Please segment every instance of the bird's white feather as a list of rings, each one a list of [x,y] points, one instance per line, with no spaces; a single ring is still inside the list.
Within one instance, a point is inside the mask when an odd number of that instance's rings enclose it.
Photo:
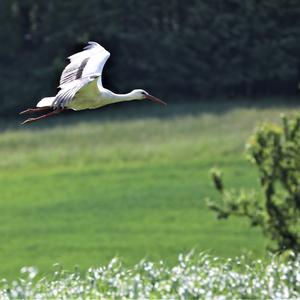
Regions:
[[[70,62],[63,71],[60,80],[60,88],[63,88],[64,85],[78,79],[88,77],[97,77],[101,75],[105,63],[111,54],[107,50],[95,42],[89,42],[87,46],[85,47],[83,51],[79,52],[68,57],[70,60]]]
[[[98,75],[99,76],[102,74],[103,68],[106,62],[110,55],[104,48],[100,46],[99,51],[95,53],[91,56],[90,57],[86,64],[85,68],[83,69],[82,76],[83,77]]]
[[[44,97],[46,98],[42,98],[37,104],[36,107],[47,107],[49,106],[50,108],[55,100],[55,97]]]

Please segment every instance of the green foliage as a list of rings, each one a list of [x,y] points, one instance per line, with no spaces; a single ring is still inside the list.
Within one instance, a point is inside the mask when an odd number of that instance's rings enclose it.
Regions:
[[[185,97],[185,100],[209,96],[230,95],[253,95],[287,93],[296,94],[299,71],[300,2],[296,0],[263,0],[241,1],[237,0],[215,1],[204,0],[183,2],[179,0],[157,1],[117,0],[113,1],[103,0],[68,0],[64,1],[54,0],[45,1],[27,0],[1,0],[0,15],[1,26],[0,35],[2,43],[0,51],[0,74],[1,114],[13,112],[21,107],[35,104],[38,99],[55,94],[60,73],[65,65],[65,57],[81,49],[88,40],[96,40],[110,50],[112,55],[105,69],[104,83],[107,87],[120,92],[135,88],[145,88],[162,97],[167,96],[171,99]]]
[[[298,252],[300,251],[300,142],[300,117],[291,118],[283,117],[281,127],[271,123],[266,123],[258,127],[247,145],[248,156],[258,169],[261,192],[253,191],[249,192],[241,190],[230,190],[224,189],[224,185],[222,179],[220,171],[216,170],[212,170],[212,177],[216,188],[223,196],[223,201],[221,205],[215,202],[209,202],[209,207],[213,210],[217,212],[219,218],[226,218],[231,215],[239,216],[248,218],[253,226],[258,226],[262,228],[263,232],[275,242],[276,246],[273,250],[277,251],[292,250]]]
[[[53,276],[36,279],[38,271],[35,267],[22,267],[19,279],[10,282],[4,279],[0,282],[0,299],[114,299],[201,299],[205,298],[236,299],[298,299],[300,295],[299,277],[300,273],[300,256],[296,257],[293,261],[284,262],[277,258],[270,258],[265,262],[258,260],[251,260],[245,256],[226,260],[202,254],[197,255],[191,253],[187,255],[179,255],[177,264],[171,268],[164,261],[156,262],[145,260],[141,261],[131,268],[125,267],[119,259],[115,258],[107,265],[99,267],[91,267],[82,275],[78,269],[71,272],[56,264]]]

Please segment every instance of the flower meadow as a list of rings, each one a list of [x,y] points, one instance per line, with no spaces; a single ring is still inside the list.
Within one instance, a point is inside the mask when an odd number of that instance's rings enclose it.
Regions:
[[[179,255],[178,264],[172,267],[167,266],[163,261],[156,263],[144,260],[131,268],[125,267],[119,259],[115,258],[106,266],[88,269],[84,274],[76,269],[72,272],[64,270],[61,266],[55,265],[53,274],[48,277],[39,278],[37,269],[33,267],[22,267],[19,279],[9,282],[3,279],[0,288],[0,299],[128,299],[226,299],[300,299],[300,256],[285,261],[277,257],[269,258],[267,263],[260,260],[252,260],[244,256],[231,259],[224,259],[203,254],[196,255],[191,253],[186,255]]]

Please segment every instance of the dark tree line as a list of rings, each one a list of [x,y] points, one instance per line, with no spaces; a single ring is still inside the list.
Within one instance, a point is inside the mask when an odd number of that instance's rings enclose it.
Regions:
[[[149,89],[162,97],[200,100],[201,98],[229,96],[252,96],[263,95],[296,94],[300,67],[300,0],[191,0],[187,1],[177,0],[158,1],[154,0],[63,0],[50,0],[46,1],[30,0],[0,0],[0,36],[1,40],[0,55],[0,87],[2,108],[0,112],[13,112],[21,107],[33,104],[40,98],[55,94],[59,76],[66,62],[65,57],[81,49],[88,40],[96,40],[112,53],[104,72],[104,85],[118,92],[125,92],[133,88]]]

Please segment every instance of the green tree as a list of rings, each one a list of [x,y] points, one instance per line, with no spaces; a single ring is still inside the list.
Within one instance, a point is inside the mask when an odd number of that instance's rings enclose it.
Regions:
[[[254,134],[250,139],[247,145],[248,156],[258,169],[259,180],[261,191],[230,190],[225,189],[220,171],[216,170],[212,170],[212,176],[215,187],[222,195],[222,202],[210,201],[208,204],[211,209],[216,212],[219,218],[226,218],[232,215],[248,218],[252,226],[258,226],[262,229],[264,234],[274,242],[270,250],[277,251],[292,250],[296,252],[300,252],[300,116],[289,120],[284,116],[282,127],[268,122],[257,128]]]

